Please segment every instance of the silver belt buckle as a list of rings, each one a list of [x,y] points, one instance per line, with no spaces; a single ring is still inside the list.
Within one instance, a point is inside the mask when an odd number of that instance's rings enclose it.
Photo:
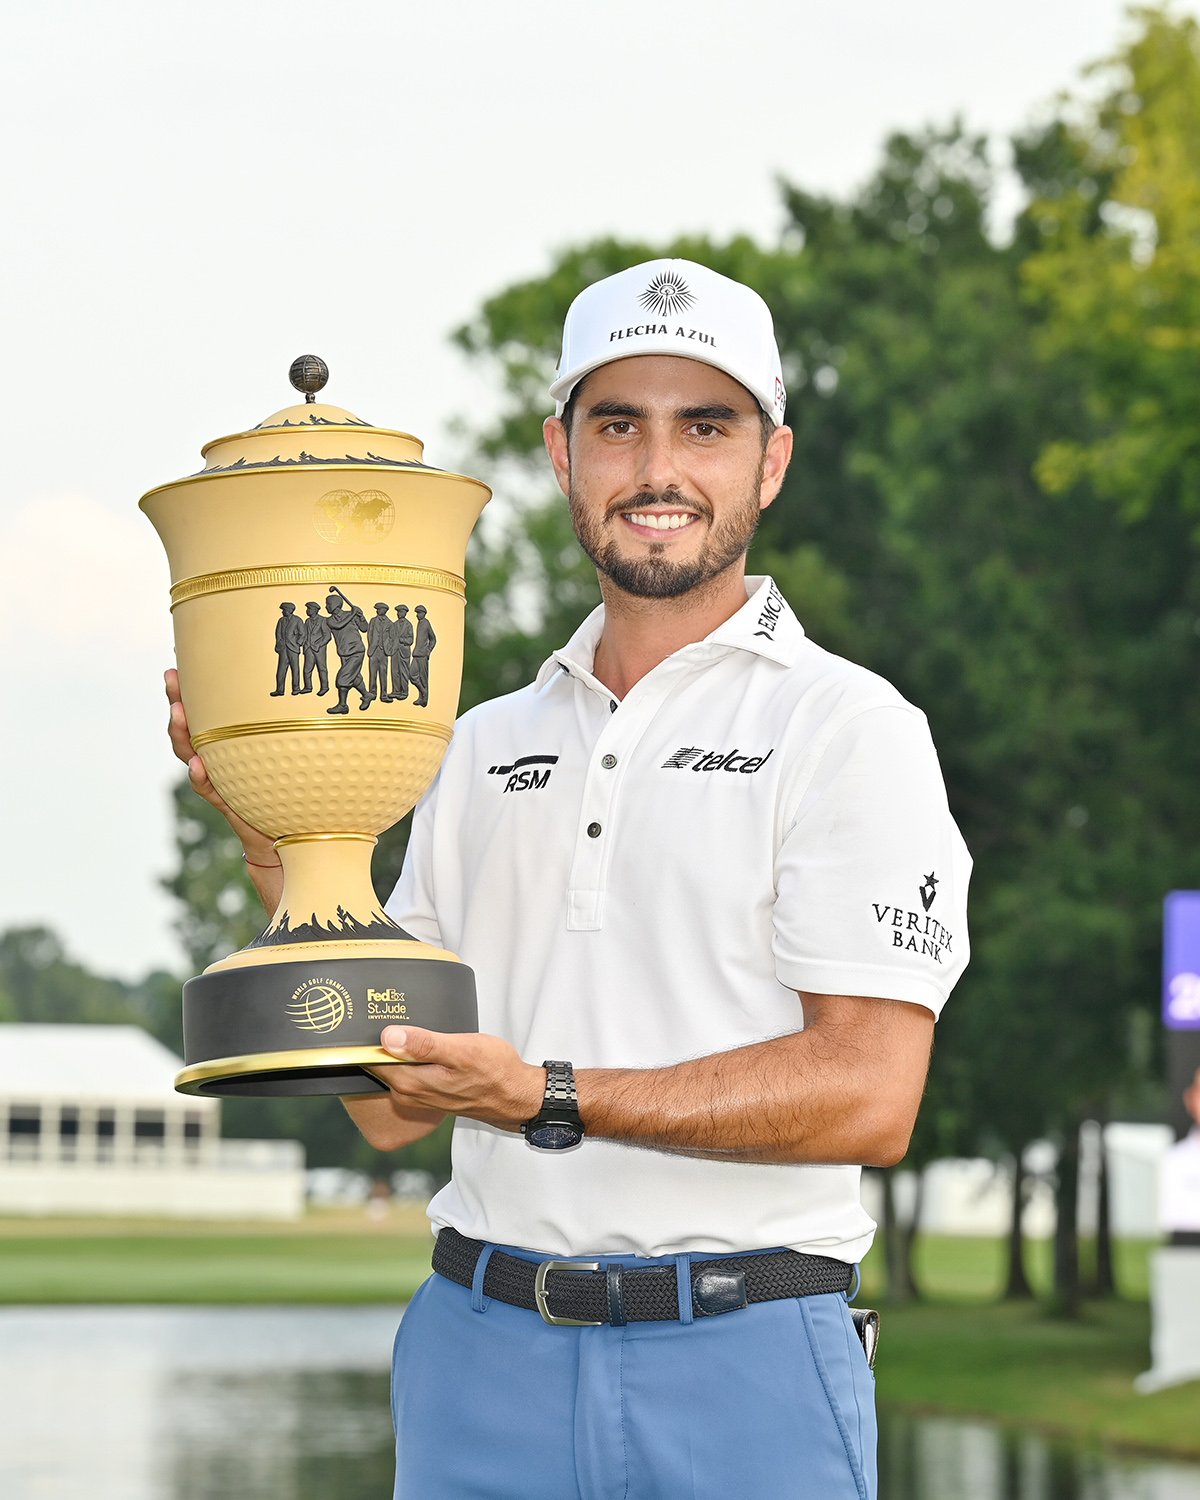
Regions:
[[[603,1326],[603,1320],[579,1320],[555,1315],[549,1310],[546,1280],[548,1273],[555,1270],[580,1271],[598,1271],[601,1264],[597,1261],[563,1260],[546,1260],[538,1264],[535,1276],[534,1291],[536,1309],[547,1324],[558,1326]]]

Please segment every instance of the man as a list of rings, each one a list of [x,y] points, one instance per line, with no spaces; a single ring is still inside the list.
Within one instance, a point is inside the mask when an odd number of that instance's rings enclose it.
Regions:
[[[412,623],[407,619],[408,605],[396,605],[396,620],[393,624],[389,650],[391,673],[391,695],[394,700],[407,700],[411,678],[411,666],[414,631]]]
[[[300,692],[300,652],[304,639],[304,627],[295,614],[295,604],[291,602],[280,603],[281,618],[275,624],[275,651],[277,655],[276,685],[270,696],[284,696],[289,676],[292,695]]]
[[[319,684],[318,696],[326,695],[329,690],[327,662],[327,649],[332,636],[329,625],[320,612],[320,603],[310,600],[306,605],[306,618],[302,625],[304,632],[303,678],[302,693],[311,693],[314,668],[318,676]]]
[[[360,608],[350,603],[338,590],[327,595],[328,623],[341,664],[335,679],[339,702],[325,711],[330,715],[349,714],[348,700],[351,689],[360,694],[360,710],[366,710],[374,699],[363,680],[362,671],[365,649],[362,637],[368,631],[368,623]]]
[[[391,702],[391,696],[387,692],[389,656],[393,627],[389,617],[389,605],[378,601],[375,606],[375,616],[368,624],[369,693],[383,702]]]
[[[455,1114],[454,1179],[432,1202],[436,1268],[404,1315],[394,1360],[398,1496],[439,1497],[871,1500],[875,1496],[873,1382],[846,1303],[874,1227],[859,1203],[859,1164],[891,1165],[904,1154],[922,1092],[935,1017],[966,962],[965,889],[970,862],[951,818],[925,719],[881,679],[814,646],[770,580],[746,580],[745,557],[760,511],[778,496],[792,450],[770,312],[751,290],[686,261],[659,261],[622,272],[581,292],[568,314],[545,444],[605,601],[525,689],[467,713],[417,818],[390,914],[416,937],[452,948],[476,969],[481,1034],[454,1036],[389,1026],[382,1044],[407,1066],[379,1069],[389,1093],[344,1101],[367,1138],[384,1150],[404,1146]],[[171,735],[199,791],[213,795],[175,702]],[[522,789],[488,770],[529,756],[547,771]],[[269,841],[235,822],[252,866],[274,861]],[[278,871],[251,869],[268,905],[278,891]]]
[[[1182,1095],[1185,1110],[1193,1123],[1189,1131],[1171,1146],[1165,1154],[1160,1169],[1159,1197],[1161,1226],[1177,1243],[1200,1244],[1200,1067]]]
[[[411,680],[417,691],[414,707],[427,707],[429,690],[429,658],[438,641],[428,617],[425,605],[416,605],[417,623],[411,661]]]

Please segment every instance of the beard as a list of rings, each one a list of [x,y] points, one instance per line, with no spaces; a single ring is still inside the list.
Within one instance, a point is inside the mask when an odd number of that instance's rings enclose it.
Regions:
[[[598,571],[618,589],[633,597],[649,599],[676,599],[716,578],[746,555],[762,515],[758,497],[763,468],[761,463],[752,489],[714,526],[711,505],[690,499],[674,488],[659,493],[647,490],[609,506],[602,521],[590,515],[573,485],[569,499],[571,517],[579,544]],[[633,558],[622,552],[618,539],[605,527],[622,525],[621,514],[632,509],[643,509],[654,506],[687,508],[709,524],[708,534],[698,553],[685,560],[673,560],[666,543],[650,542],[648,555]]]

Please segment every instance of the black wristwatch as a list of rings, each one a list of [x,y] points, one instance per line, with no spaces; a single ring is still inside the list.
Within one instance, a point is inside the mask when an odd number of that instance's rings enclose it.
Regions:
[[[537,1115],[520,1126],[528,1145],[539,1150],[561,1151],[581,1145],[585,1128],[579,1112],[573,1068],[568,1061],[543,1061],[547,1074],[547,1083],[542,1106]]]

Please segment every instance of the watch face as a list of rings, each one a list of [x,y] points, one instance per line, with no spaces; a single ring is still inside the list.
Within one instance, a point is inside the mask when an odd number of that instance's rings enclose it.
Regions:
[[[531,1146],[544,1150],[559,1150],[571,1148],[581,1143],[584,1132],[577,1126],[567,1121],[547,1121],[536,1124],[527,1130],[526,1139]]]

